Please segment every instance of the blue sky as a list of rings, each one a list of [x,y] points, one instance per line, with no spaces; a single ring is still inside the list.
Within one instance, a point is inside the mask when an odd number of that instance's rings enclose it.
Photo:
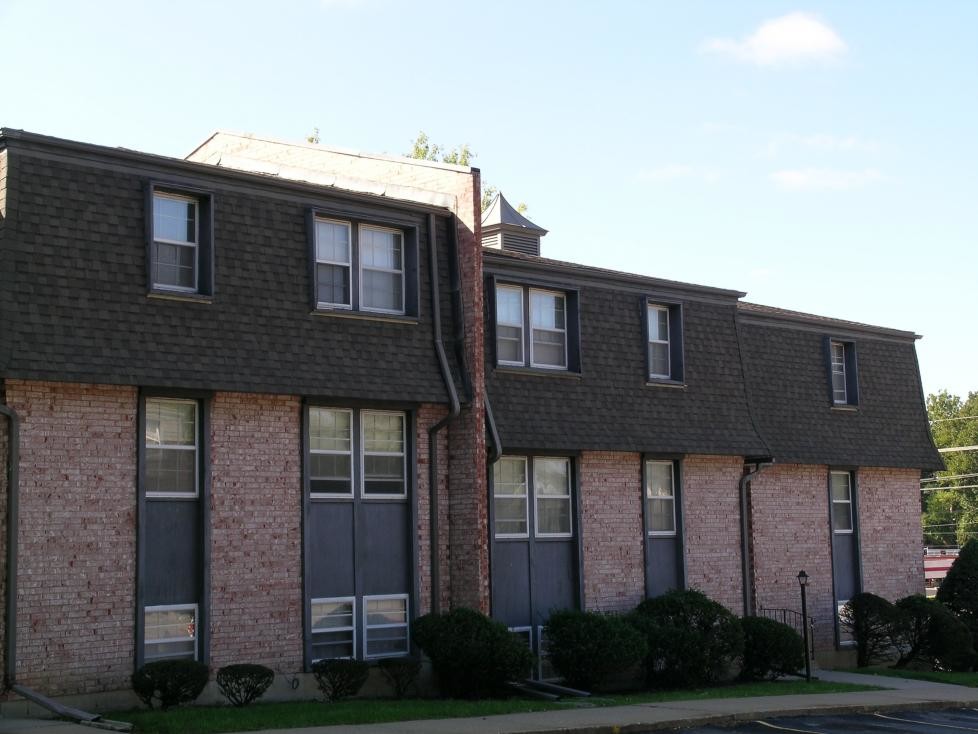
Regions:
[[[978,267],[978,57],[978,3],[844,2],[719,2],[522,3],[398,2],[394,0],[285,0],[281,2],[60,2],[0,0],[0,65],[5,71],[0,94],[0,125],[92,142],[182,157],[216,128],[301,140],[316,126],[325,144],[376,152],[405,153],[420,129],[442,145],[470,144],[486,182],[498,186],[512,202],[526,201],[531,219],[550,230],[542,245],[546,256],[663,277],[745,290],[750,301],[916,331],[925,390],[978,391],[978,342],[973,333]]]

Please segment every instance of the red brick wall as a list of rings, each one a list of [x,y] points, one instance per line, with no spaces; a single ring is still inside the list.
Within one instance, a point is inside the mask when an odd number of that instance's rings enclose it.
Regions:
[[[431,552],[430,535],[429,428],[449,413],[444,406],[422,405],[418,411],[416,424],[417,468],[418,479],[417,496],[418,507],[416,533],[418,544],[418,565],[417,570],[420,593],[418,614],[424,614],[431,611]],[[448,447],[447,430],[443,430],[437,435],[439,468],[438,478],[439,536],[438,546],[440,582],[440,601],[443,612],[449,608],[451,587],[449,541]]]
[[[7,460],[9,423],[6,416],[0,416],[0,600],[1,608],[5,611],[7,598],[6,577],[6,550],[7,546],[6,525],[7,491],[7,473],[8,469]],[[5,651],[6,635],[6,629],[4,624],[0,624],[0,659],[5,667],[6,661],[1,651]],[[2,379],[0,381],[0,404],[4,404]]]
[[[484,351],[482,254],[481,241],[481,190],[478,172],[473,172],[472,187],[461,192],[458,198],[458,241],[465,329],[465,351],[473,387],[471,403],[450,427],[450,490],[451,602],[453,606],[467,606],[489,613],[488,507],[485,418],[484,407]]]
[[[808,602],[809,614],[816,618],[816,645],[827,649],[834,645],[834,611],[828,500],[828,469],[824,466],[802,465],[776,465],[765,469],[751,481],[750,491],[756,603],[762,607],[800,610],[800,590],[796,575],[803,569],[809,575]]]
[[[18,623],[18,681],[51,696],[128,688],[133,665],[136,546],[136,416],[137,396],[135,388],[6,380],[7,403],[21,416],[19,586]]]
[[[297,397],[224,393],[217,393],[211,402],[210,417],[211,475],[210,519],[211,523],[210,602],[211,668],[234,663],[259,663],[283,671],[301,670],[303,658],[302,617],[303,610],[301,528],[302,482],[301,470],[300,403]]]
[[[601,452],[585,452],[580,459],[581,540],[583,547],[584,604],[586,609],[598,611],[630,611],[645,597],[641,459],[638,453]]]
[[[871,468],[860,468],[856,475],[860,550],[862,560],[863,590],[894,600],[916,593],[924,593],[920,493],[920,474],[918,470]]]
[[[684,517],[687,586],[701,591],[739,615],[743,613],[739,488],[739,480],[742,474],[743,462],[742,457],[690,455],[682,463],[682,497]]]

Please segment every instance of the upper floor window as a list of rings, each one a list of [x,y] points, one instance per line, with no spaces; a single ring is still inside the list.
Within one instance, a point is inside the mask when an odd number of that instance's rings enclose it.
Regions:
[[[564,457],[529,457],[503,456],[493,466],[494,534],[496,538],[529,538],[531,526],[534,536],[540,538],[570,538],[572,531],[571,460]]]
[[[500,284],[496,286],[495,311],[496,360],[499,365],[525,367],[552,370],[578,370],[576,335],[577,313],[577,292],[566,292],[508,284]]]
[[[649,535],[676,535],[676,498],[674,462],[648,460],[646,464],[645,479],[645,490],[646,512]]]
[[[646,302],[647,355],[647,377],[653,381],[683,381],[682,316],[681,306],[674,304],[663,304]]]
[[[208,295],[212,294],[211,271],[211,240],[210,195],[150,185],[150,192],[149,245],[148,254],[150,290],[180,295]]]
[[[858,391],[855,342],[829,339],[828,344],[828,362],[832,404],[836,406],[854,406],[858,404]]]
[[[145,406],[145,490],[148,497],[196,497],[198,493],[199,474],[198,463],[198,402],[193,400],[154,398],[146,398]]]
[[[852,475],[849,471],[831,471],[830,476],[832,511],[832,525],[834,533],[851,533],[854,527],[853,518]]]
[[[407,246],[405,233],[401,230],[316,216],[313,220],[315,271],[314,278],[316,307],[320,309],[344,309],[398,315],[413,314],[416,310],[416,294],[408,286],[408,265],[415,260],[414,248]]]

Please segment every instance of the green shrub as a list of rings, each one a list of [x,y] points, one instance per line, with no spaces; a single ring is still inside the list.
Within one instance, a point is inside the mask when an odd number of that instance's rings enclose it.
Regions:
[[[173,706],[194,701],[200,694],[208,682],[209,670],[205,664],[193,660],[180,659],[176,660],[163,660],[147,663],[134,673],[131,678],[132,688],[136,694],[149,708],[153,708],[154,699],[159,701],[160,708],[165,710]]]
[[[317,660],[312,666],[312,671],[318,686],[326,701],[333,702],[354,696],[365,683],[369,674],[369,664],[363,661],[341,658]]]
[[[743,661],[741,676],[748,680],[774,679],[785,674],[797,673],[805,664],[803,638],[790,626],[765,617],[749,616],[740,620],[744,634],[744,644]]]
[[[978,539],[972,539],[965,544],[938,589],[936,599],[943,604],[969,629],[973,640],[978,640]]]
[[[572,610],[565,610],[552,613],[545,629],[546,637],[549,643],[549,658],[554,668],[572,687],[589,690],[604,683],[612,676],[627,669],[645,658],[647,650],[647,643],[642,635],[619,616]]]
[[[216,682],[221,693],[229,702],[238,707],[245,706],[262,696],[274,680],[274,671],[262,665],[248,664],[236,664],[223,667],[217,671]]]
[[[893,647],[891,632],[896,613],[894,606],[886,599],[870,593],[861,593],[852,597],[844,606],[840,614],[840,624],[855,639],[857,655],[857,667],[864,667],[889,659],[892,655]]]
[[[378,666],[385,679],[391,687],[395,697],[399,699],[404,698],[410,689],[415,683],[421,669],[421,664],[419,660],[412,658],[388,658],[380,661]]]
[[[895,667],[919,666],[923,665],[929,668],[958,671],[971,670],[976,657],[970,632],[963,622],[959,620],[940,602],[928,599],[922,595],[912,595],[899,600],[895,603],[896,610],[891,631],[891,637],[900,655]]]
[[[510,633],[506,627],[473,610],[457,607],[450,612],[436,615],[430,614],[417,618],[412,624],[412,638],[431,660],[441,693],[453,697],[476,697],[503,694],[507,682],[525,677],[532,664],[532,656],[525,643]]]
[[[723,606],[696,590],[676,590],[640,603],[628,620],[647,638],[648,650],[644,663],[647,682],[650,686],[677,687],[691,687],[719,682],[729,671],[732,664],[743,652],[743,633],[738,618]]]

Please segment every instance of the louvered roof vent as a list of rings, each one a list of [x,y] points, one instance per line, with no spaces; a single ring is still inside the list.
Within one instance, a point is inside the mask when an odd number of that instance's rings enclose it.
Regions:
[[[512,251],[540,257],[540,238],[548,232],[522,215],[499,193],[492,202],[483,215],[482,224],[482,244],[487,247]]]

